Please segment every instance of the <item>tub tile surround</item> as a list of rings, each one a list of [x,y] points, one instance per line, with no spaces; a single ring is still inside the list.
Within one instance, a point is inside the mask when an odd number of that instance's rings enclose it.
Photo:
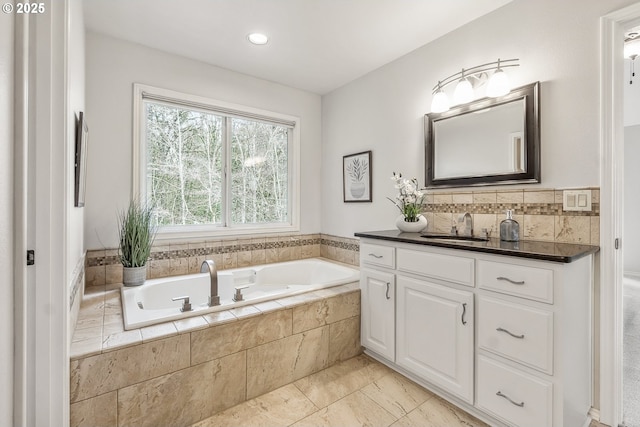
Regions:
[[[453,224],[462,213],[469,212],[473,216],[475,232],[479,234],[483,227],[491,231],[491,237],[499,237],[499,224],[505,217],[505,211],[511,208],[514,212],[514,219],[520,223],[521,239],[530,240],[599,245],[599,217],[600,189],[595,187],[586,189],[591,191],[592,201],[592,211],[588,212],[563,211],[563,190],[559,189],[482,190],[474,191],[449,191],[437,190],[428,193],[422,210],[429,222],[427,232],[449,233]]]
[[[195,273],[199,273],[202,262],[207,259],[212,259],[222,269],[238,268],[256,265],[318,257],[322,257],[348,264],[358,266],[358,239],[338,237],[324,234],[287,234],[274,237],[256,237],[244,239],[227,239],[208,242],[184,243],[156,245],[152,250],[147,272],[149,278],[155,278]],[[86,278],[85,282],[87,287],[122,283],[122,267],[117,258],[117,249],[91,250],[87,252],[86,263]]]
[[[359,283],[353,283],[250,306],[251,310],[228,310],[128,331],[123,330],[119,285],[89,286],[83,300],[71,348],[71,382],[70,386],[72,426],[99,425],[189,425],[242,402],[303,378],[308,375],[360,354],[360,328]]]

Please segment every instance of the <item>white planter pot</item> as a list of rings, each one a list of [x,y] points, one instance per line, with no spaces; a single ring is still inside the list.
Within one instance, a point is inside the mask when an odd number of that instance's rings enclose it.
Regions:
[[[138,286],[143,284],[146,279],[147,267],[146,265],[141,267],[123,267],[123,282],[124,286]]]
[[[422,215],[418,215],[418,221],[412,222],[408,222],[404,220],[404,216],[400,215],[396,221],[396,226],[400,231],[405,232],[419,232],[426,228],[428,224],[426,217]]]

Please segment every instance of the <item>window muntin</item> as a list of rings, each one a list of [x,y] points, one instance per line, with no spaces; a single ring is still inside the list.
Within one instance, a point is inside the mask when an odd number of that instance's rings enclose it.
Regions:
[[[240,107],[160,89],[135,84],[137,117],[133,118],[137,128],[138,162],[134,161],[134,176],[137,168],[138,181],[134,177],[134,191],[144,196],[155,206],[160,233],[183,233],[209,231],[226,234],[251,232],[290,231],[298,229],[298,188],[295,176],[298,172],[298,119],[277,114],[271,119],[266,112],[248,108],[244,111]]]

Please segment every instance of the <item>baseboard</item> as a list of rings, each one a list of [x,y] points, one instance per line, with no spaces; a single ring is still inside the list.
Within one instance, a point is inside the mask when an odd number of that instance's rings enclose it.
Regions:
[[[632,271],[624,271],[623,274],[624,277],[636,280],[640,280],[640,272]]]

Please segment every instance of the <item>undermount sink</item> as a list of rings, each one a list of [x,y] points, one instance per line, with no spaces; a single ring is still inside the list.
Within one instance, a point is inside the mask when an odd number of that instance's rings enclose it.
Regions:
[[[434,234],[422,234],[421,237],[429,239],[453,241],[464,242],[474,241],[479,242],[485,242],[489,240],[489,239],[485,237],[481,237],[458,235]]]

